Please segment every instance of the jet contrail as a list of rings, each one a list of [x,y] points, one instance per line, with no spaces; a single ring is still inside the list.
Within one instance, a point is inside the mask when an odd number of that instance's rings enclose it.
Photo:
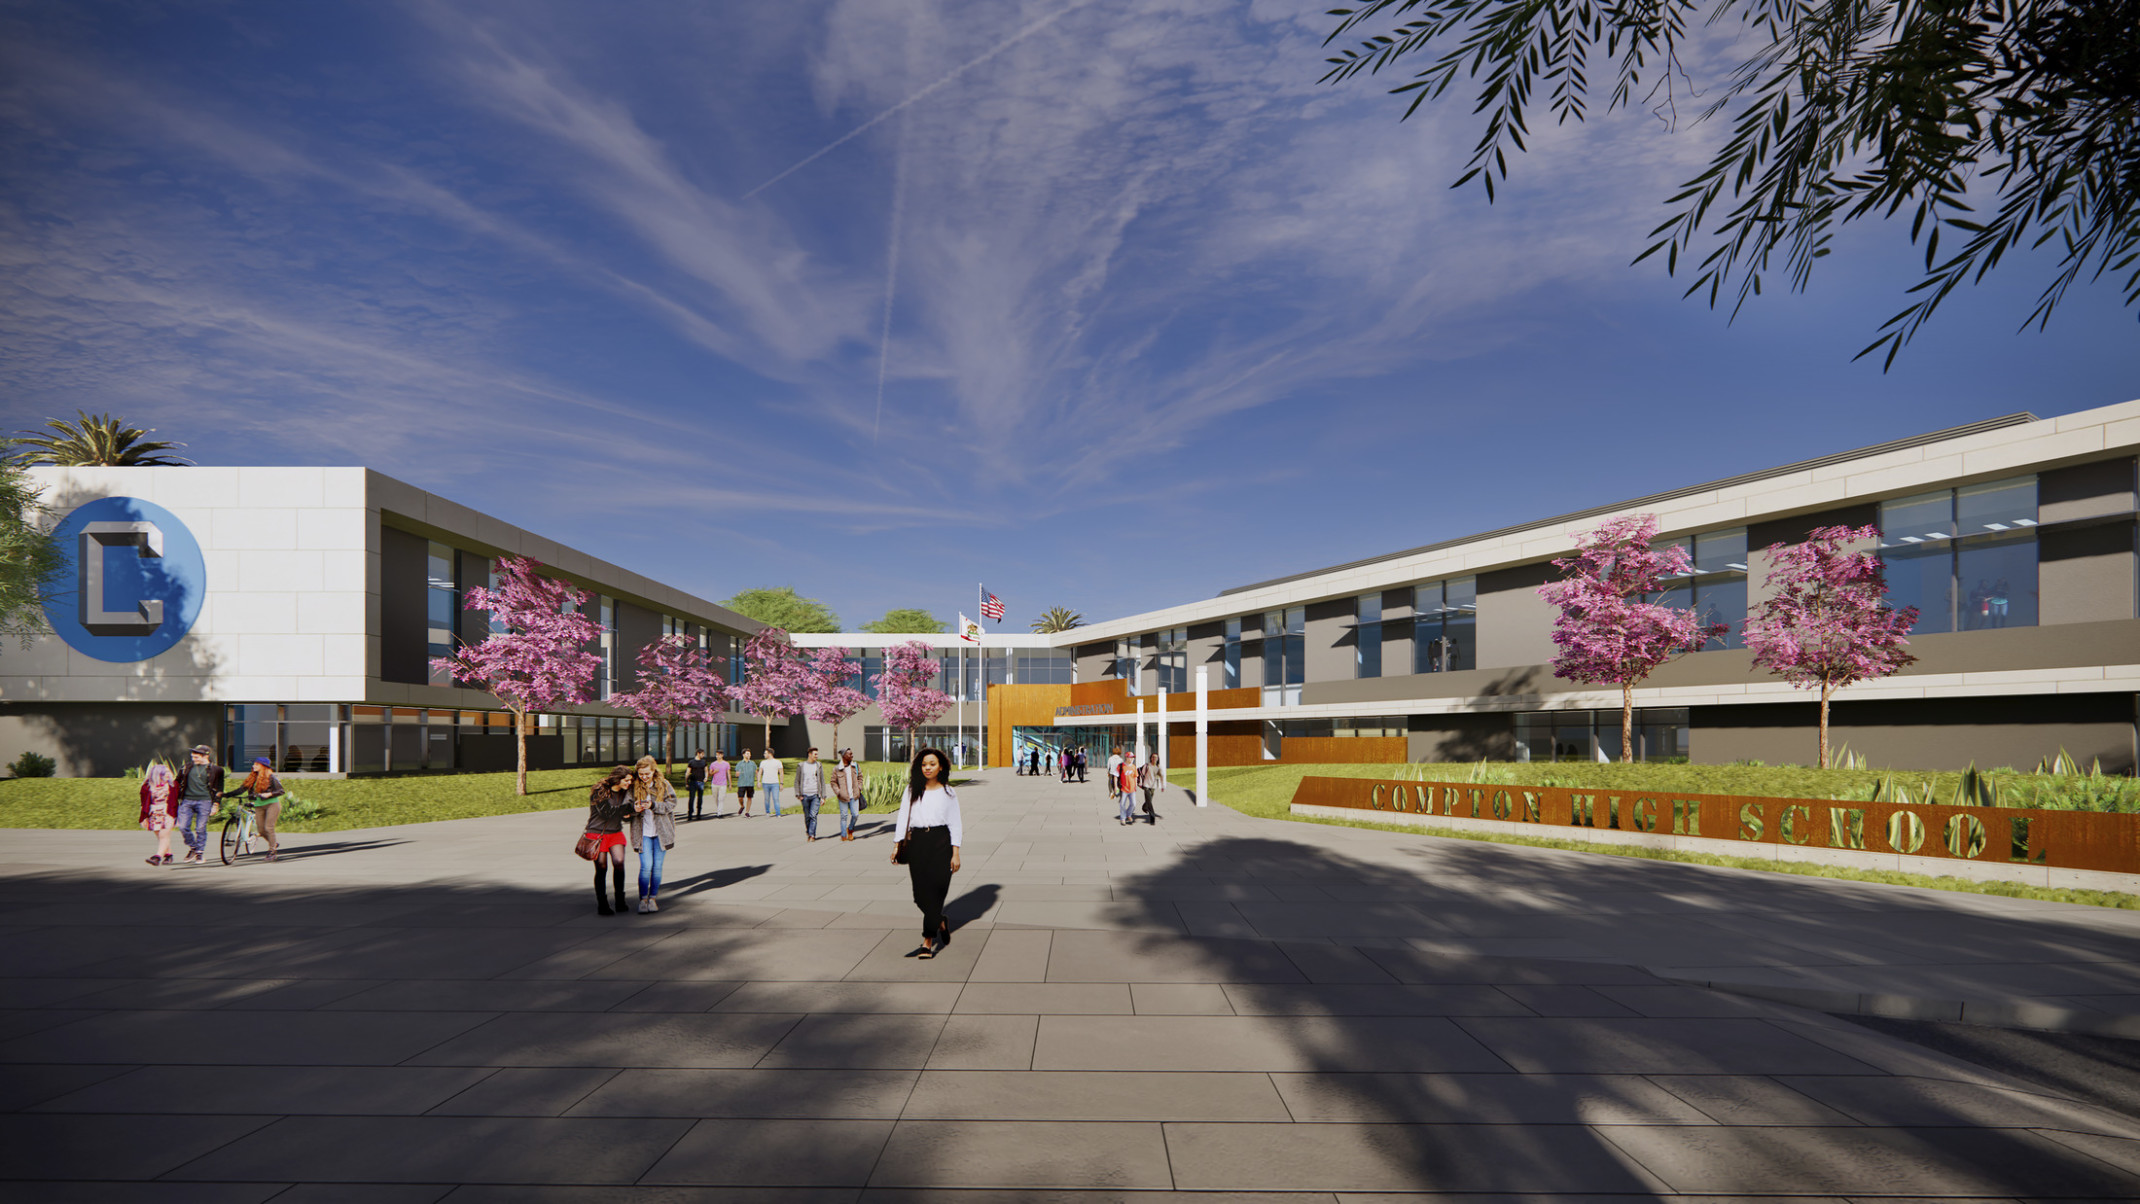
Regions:
[[[1094,0],[1076,0],[1051,14],[1025,26],[997,45],[950,71],[933,83],[913,94],[743,194],[740,199],[747,200],[909,107],[951,84],[968,71],[988,61],[1014,45],[1072,12],[1090,4]]]
[[[888,239],[887,264],[876,394],[876,411],[873,426],[873,445],[881,432],[881,421],[887,374],[892,315],[897,282],[904,197],[904,178],[906,167],[906,126],[902,120],[895,156],[894,191]]]

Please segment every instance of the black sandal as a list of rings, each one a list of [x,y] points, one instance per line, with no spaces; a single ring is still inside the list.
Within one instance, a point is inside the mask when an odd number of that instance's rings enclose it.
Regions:
[[[936,949],[925,945],[917,951],[916,957],[921,960],[927,960],[932,959],[938,954]]]

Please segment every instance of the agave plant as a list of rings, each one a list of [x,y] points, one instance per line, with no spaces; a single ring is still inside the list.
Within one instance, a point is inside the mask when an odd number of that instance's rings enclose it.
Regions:
[[[45,424],[46,432],[20,431],[7,462],[18,465],[48,464],[66,467],[110,466],[170,466],[191,465],[188,459],[160,454],[185,445],[179,442],[148,440],[153,431],[125,426],[122,420],[109,414],[94,415],[78,410],[76,420],[50,419]]]
[[[1033,632],[1045,634],[1067,631],[1083,625],[1084,620],[1081,614],[1060,606],[1050,608],[1030,625]]]

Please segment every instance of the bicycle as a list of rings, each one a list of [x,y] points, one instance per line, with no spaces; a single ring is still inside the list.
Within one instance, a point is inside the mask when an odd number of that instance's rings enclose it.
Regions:
[[[220,856],[223,864],[230,865],[239,857],[251,853],[255,832],[254,808],[241,802],[236,809],[237,813],[226,819],[222,831],[220,845]]]

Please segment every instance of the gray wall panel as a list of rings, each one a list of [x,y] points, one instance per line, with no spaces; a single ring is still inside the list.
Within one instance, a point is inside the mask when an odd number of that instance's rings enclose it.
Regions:
[[[0,765],[12,764],[25,750],[53,758],[57,777],[118,777],[159,757],[176,766],[185,764],[185,749],[198,743],[220,748],[220,706],[215,703],[100,703],[27,702],[0,704]]]
[[[2114,694],[2020,696],[1865,703],[1837,702],[1831,708],[1830,748],[1842,741],[1876,768],[1957,770],[1972,764],[1986,769],[2004,766],[2027,770],[2063,748],[2085,765],[2099,758],[2106,772],[2130,773],[2134,764],[2134,695]],[[1757,759],[1773,764],[1813,764],[1817,755],[1817,703],[1694,708],[1690,714],[1692,759],[1701,764]]]
[[[1477,662],[1479,671],[1535,665],[1549,662],[1556,652],[1550,636],[1557,610],[1538,596],[1537,588],[1558,573],[1548,561],[1481,574],[1477,579]]]
[[[1303,682],[1354,680],[1356,650],[1352,624],[1355,617],[1356,601],[1349,597],[1308,604],[1306,608]]]
[[[2042,472],[2038,479],[2039,521],[2046,524],[2130,512],[2136,509],[2134,461],[2130,456]]]
[[[638,682],[637,659],[640,650],[658,640],[661,635],[661,617],[658,613],[619,599],[614,612],[617,629],[617,653],[614,689],[635,691]]]
[[[427,558],[429,541],[420,536],[389,527],[381,527],[380,599],[381,677],[382,681],[421,685],[428,682]]]
[[[2043,532],[2039,539],[2040,620],[2045,626],[2131,618],[2136,614],[2135,583],[2134,524],[2129,519],[2073,529]]]

